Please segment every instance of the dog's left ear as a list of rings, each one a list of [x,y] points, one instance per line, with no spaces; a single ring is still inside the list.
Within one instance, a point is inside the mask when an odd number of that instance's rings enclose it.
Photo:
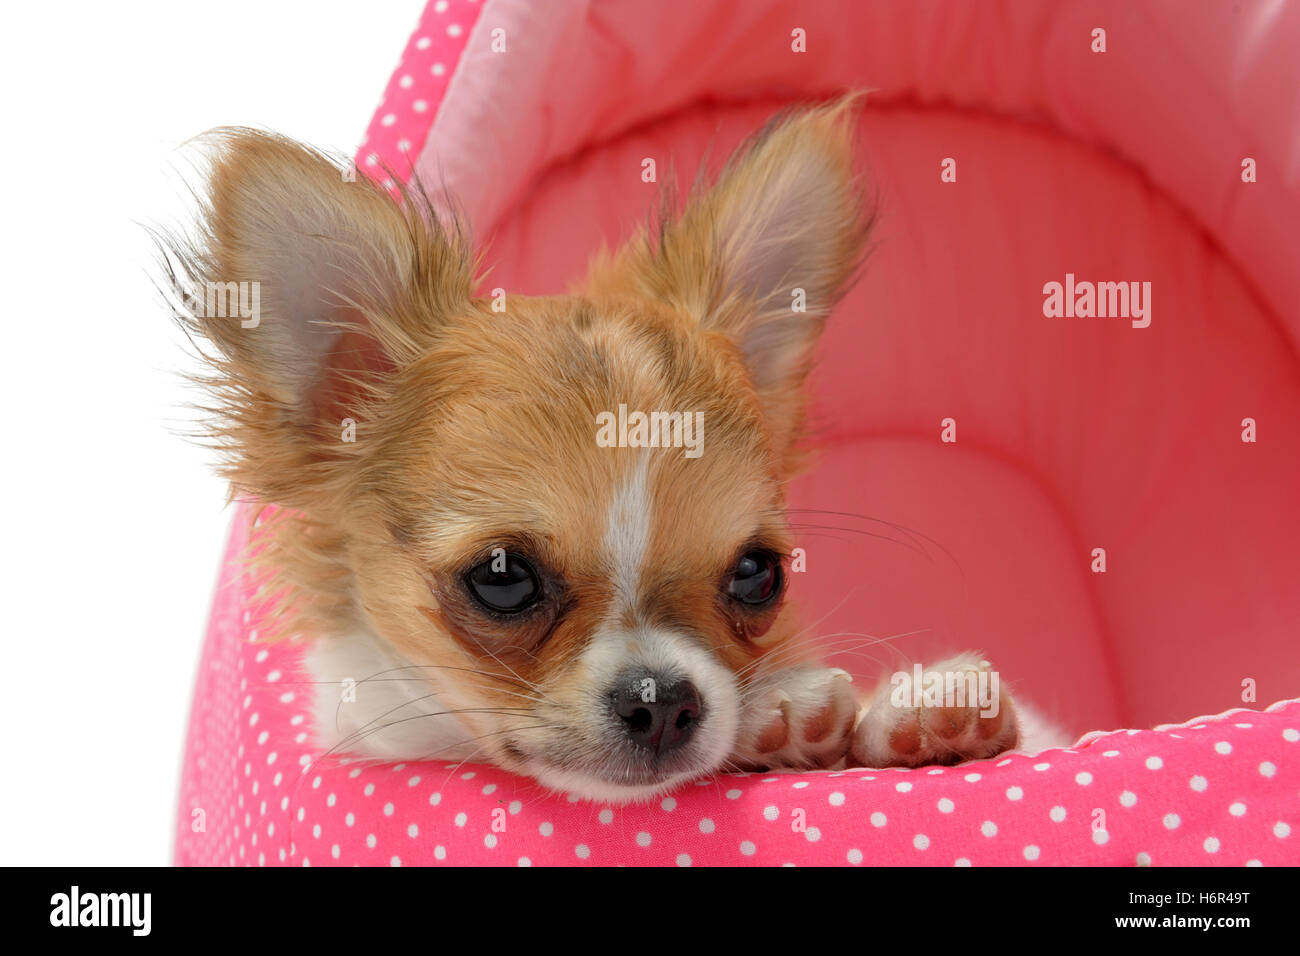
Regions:
[[[674,304],[699,318],[702,326],[728,334],[740,349],[780,446],[792,440],[802,416],[802,386],[810,368],[815,344],[833,307],[847,290],[863,256],[872,215],[858,189],[852,167],[856,109],[863,95],[856,92],[825,106],[780,115],[730,158],[712,189],[696,191],[679,216],[666,218],[656,233],[637,236],[613,261],[595,264],[590,282],[594,289],[633,286],[641,294]]]

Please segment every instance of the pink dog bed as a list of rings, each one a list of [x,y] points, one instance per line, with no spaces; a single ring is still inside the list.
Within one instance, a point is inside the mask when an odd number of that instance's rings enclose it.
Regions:
[[[793,507],[834,511],[804,523],[807,572],[794,575],[793,594],[838,664],[870,681],[901,663],[979,647],[1034,705],[1071,729],[1181,724],[1086,734],[1073,748],[933,769],[718,776],[648,806],[612,808],[571,800],[489,767],[451,764],[368,765],[316,759],[300,643],[261,644],[250,589],[228,560],[202,656],[184,770],[175,857],[180,864],[1264,864],[1300,864],[1300,700],[1300,656],[1294,649],[1300,612],[1300,247],[1299,8],[1264,2],[1202,5],[1124,0],[1079,6],[1025,0],[998,10],[937,2],[672,4],[439,0],[426,10],[371,126],[358,166],[368,173],[415,168],[458,198],[495,265],[489,285],[523,293],[562,292],[602,241],[613,244],[641,220],[657,189],[640,179],[645,157],[689,180],[702,160],[712,168],[780,106],[853,88],[875,88],[859,126],[863,164],[883,203],[870,269],[831,322],[814,384],[819,463],[792,491]],[[1047,284],[1133,282],[1151,291],[1119,317],[1047,314]],[[242,510],[227,558],[247,540]]]

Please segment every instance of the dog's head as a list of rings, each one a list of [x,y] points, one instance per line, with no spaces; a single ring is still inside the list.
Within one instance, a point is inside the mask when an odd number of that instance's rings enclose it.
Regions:
[[[285,138],[239,130],[218,133],[203,238],[179,259],[190,275],[233,294],[255,282],[257,310],[190,308],[184,319],[211,348],[217,431],[236,493],[276,507],[261,550],[291,626],[335,639],[363,629],[410,663],[493,761],[565,790],[612,799],[643,797],[722,766],[740,735],[745,676],[795,631],[783,609],[790,542],[782,497],[797,460],[804,385],[817,336],[860,261],[868,222],[852,174],[852,101],[782,116],[735,154],[714,184],[612,255],[601,254],[574,295],[475,297],[475,261],[458,226],[438,223],[414,189],[400,205],[362,178],[350,182],[331,161]]]

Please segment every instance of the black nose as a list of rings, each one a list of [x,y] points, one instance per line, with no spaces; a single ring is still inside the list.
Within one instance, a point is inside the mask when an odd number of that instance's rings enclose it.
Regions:
[[[698,724],[702,707],[697,690],[690,681],[682,679],[667,681],[648,669],[624,671],[616,681],[611,693],[613,707],[634,746],[648,750],[656,755],[661,756],[681,747],[688,741]]]

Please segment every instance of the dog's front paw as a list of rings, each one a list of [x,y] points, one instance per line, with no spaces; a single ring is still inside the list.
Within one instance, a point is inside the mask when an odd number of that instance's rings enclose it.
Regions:
[[[1000,687],[997,672],[977,655],[967,654],[924,669],[919,685],[913,673],[899,675],[880,687],[865,710],[852,735],[851,756],[855,764],[867,767],[946,765],[990,757],[1017,746],[1019,737],[1018,721],[1011,697]]]
[[[744,769],[814,769],[834,766],[847,755],[859,708],[849,674],[841,669],[803,666],[786,669],[758,681],[748,690],[742,716],[742,728],[732,761]]]

